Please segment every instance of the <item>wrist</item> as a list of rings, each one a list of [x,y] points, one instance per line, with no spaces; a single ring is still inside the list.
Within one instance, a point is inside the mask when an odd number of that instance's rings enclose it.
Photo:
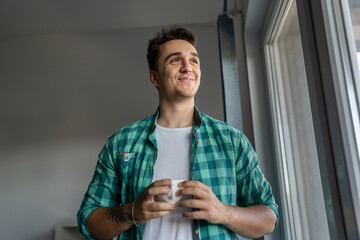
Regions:
[[[137,200],[134,200],[131,205],[131,215],[133,223],[136,227],[140,226],[141,223],[136,222],[135,213],[135,201]]]
[[[233,206],[229,205],[223,204],[224,205],[223,210],[222,212],[225,213],[220,216],[222,216],[221,223],[222,224],[226,226],[228,226],[233,220],[234,219],[233,216],[234,211]]]

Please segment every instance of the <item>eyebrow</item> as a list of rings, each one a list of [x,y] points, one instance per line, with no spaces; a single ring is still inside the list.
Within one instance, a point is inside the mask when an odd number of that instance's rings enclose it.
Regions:
[[[173,56],[177,56],[182,55],[182,52],[175,52],[170,54],[165,58],[165,62],[166,61]],[[197,53],[193,52],[189,53],[193,56],[197,57],[198,59],[199,57],[199,55]]]

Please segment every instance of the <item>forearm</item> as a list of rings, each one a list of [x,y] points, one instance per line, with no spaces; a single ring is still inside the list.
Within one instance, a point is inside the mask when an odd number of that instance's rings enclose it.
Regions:
[[[276,215],[271,208],[264,205],[257,205],[249,207],[241,207],[225,205],[225,213],[224,217],[223,224],[233,231],[245,237],[250,238],[257,238],[265,235],[270,233],[274,230],[276,221]]]
[[[93,238],[100,239],[111,239],[116,236],[130,228],[133,224],[131,212],[131,203],[129,203],[124,205],[112,208],[105,207],[101,207],[93,211],[90,216],[88,222],[88,227],[91,234]]]

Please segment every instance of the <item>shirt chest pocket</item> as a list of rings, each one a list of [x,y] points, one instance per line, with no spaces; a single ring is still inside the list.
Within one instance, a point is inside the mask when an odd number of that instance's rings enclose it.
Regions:
[[[137,159],[138,154],[137,153],[129,152],[120,152],[118,155],[118,159],[120,167],[119,172],[120,180],[123,186],[127,184],[134,170]]]
[[[153,171],[152,170],[155,155],[153,154],[141,152],[120,152],[118,156],[120,165],[121,166],[119,176],[120,174],[121,190],[122,194],[126,196],[132,196],[131,198],[137,197],[147,186],[151,184]]]

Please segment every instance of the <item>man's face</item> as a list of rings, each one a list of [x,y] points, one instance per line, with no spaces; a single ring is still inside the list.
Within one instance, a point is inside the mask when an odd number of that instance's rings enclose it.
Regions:
[[[180,101],[185,99],[194,98],[200,84],[201,71],[200,70],[200,59],[194,46],[185,40],[171,40],[160,46],[160,55],[158,61],[158,71],[150,70],[150,78],[153,84],[158,88],[160,99],[171,102],[176,101]]]

